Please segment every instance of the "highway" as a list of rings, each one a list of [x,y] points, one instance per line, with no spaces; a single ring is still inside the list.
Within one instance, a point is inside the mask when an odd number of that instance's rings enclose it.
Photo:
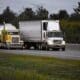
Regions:
[[[17,50],[13,49],[9,50],[4,49],[0,49],[0,53],[1,52],[8,54],[7,53],[13,54],[26,55],[30,55],[41,56],[54,57],[64,59],[69,59],[76,60],[80,60],[80,44],[67,44],[66,46],[66,50],[64,51],[59,50],[61,51],[57,51],[53,50],[55,51],[49,50],[50,51],[42,50],[35,50],[31,49],[29,50],[25,49],[27,50],[15,49]]]

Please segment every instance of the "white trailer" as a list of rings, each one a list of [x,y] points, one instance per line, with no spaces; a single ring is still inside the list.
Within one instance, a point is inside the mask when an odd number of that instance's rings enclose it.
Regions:
[[[19,26],[21,37],[23,40],[26,48],[30,48],[32,46],[36,47],[34,48],[45,49],[43,48],[47,49],[51,48],[54,49],[55,48],[59,49],[62,48],[60,49],[65,50],[65,42],[63,38],[62,31],[61,33],[60,27],[59,20],[42,20],[40,21],[23,21],[19,22]]]

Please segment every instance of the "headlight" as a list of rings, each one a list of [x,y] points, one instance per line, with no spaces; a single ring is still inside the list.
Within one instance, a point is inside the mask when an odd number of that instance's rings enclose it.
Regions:
[[[65,41],[62,41],[62,45],[65,45]]]
[[[48,40],[47,43],[48,45],[52,45],[54,43],[52,41]]]

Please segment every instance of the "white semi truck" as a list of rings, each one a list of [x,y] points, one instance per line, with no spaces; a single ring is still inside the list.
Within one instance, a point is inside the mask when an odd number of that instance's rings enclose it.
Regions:
[[[47,49],[47,50],[51,48],[54,49],[54,48],[61,49],[64,51],[65,49],[65,42],[62,32],[60,28],[59,20],[43,20],[39,21],[20,21],[19,24],[20,31],[21,37],[22,38],[24,42],[24,46],[27,48],[31,48],[29,47],[34,46],[36,50],[37,48],[40,49]]]
[[[15,48],[23,48],[23,43],[24,45],[23,39],[22,41],[19,33],[19,31],[20,30],[16,29],[16,27],[11,24],[7,24],[7,23],[3,25],[0,25],[0,47],[3,48],[8,48],[6,49]]]

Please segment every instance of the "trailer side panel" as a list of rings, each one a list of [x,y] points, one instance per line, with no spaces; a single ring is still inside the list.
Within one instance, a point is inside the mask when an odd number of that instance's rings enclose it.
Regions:
[[[23,22],[19,22],[20,31],[22,39],[26,42],[26,41],[31,42],[29,41],[34,42],[41,41],[41,21],[25,21]]]

